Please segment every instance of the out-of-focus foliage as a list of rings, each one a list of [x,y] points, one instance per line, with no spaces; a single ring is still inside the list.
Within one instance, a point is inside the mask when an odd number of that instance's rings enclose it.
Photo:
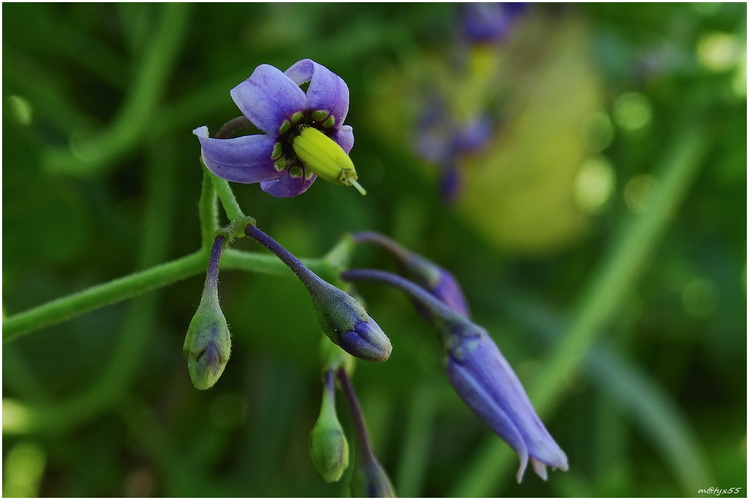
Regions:
[[[239,113],[227,93],[261,62],[284,68],[307,56],[325,65],[349,83],[355,142],[351,155],[368,196],[321,181],[297,199],[275,199],[254,185],[234,187],[240,204],[266,231],[300,257],[320,257],[346,232],[377,229],[452,271],[464,288],[475,320],[488,329],[529,390],[557,354],[556,347],[595,289],[619,298],[595,328],[578,375],[556,382],[562,399],[540,411],[550,431],[569,457],[570,472],[552,473],[547,484],[529,475],[521,486],[514,483],[514,460],[477,464],[478,450],[498,440],[453,395],[441,369],[433,332],[400,294],[374,285],[360,286],[369,311],[393,342],[393,354],[385,365],[358,362],[354,378],[378,457],[401,496],[699,496],[697,488],[746,488],[746,10],[744,4],[530,4],[497,54],[497,78],[483,83],[495,91],[487,105],[497,123],[488,144],[459,162],[463,191],[454,206],[441,202],[435,167],[415,153],[419,117],[431,89],[462,100],[457,37],[459,6],[451,4],[3,4],[3,310],[6,317],[67,294],[187,254],[200,246],[197,206],[202,174],[193,129],[206,124],[212,132]],[[198,276],[3,344],[3,492],[5,496],[347,496],[348,471],[341,483],[324,483],[309,458],[308,437],[320,406],[319,330],[304,286],[287,278],[226,271],[221,277],[221,304],[233,335],[232,357],[220,381],[208,392],[192,388],[180,347],[200,297],[203,278]],[[627,225],[646,218],[664,180],[659,173],[671,150],[696,137],[704,148],[695,177],[684,181],[685,195],[653,241],[621,241]],[[597,283],[616,249],[651,247],[624,290]],[[392,261],[375,249],[361,247],[355,265],[392,268]],[[264,251],[243,240],[237,248]]]

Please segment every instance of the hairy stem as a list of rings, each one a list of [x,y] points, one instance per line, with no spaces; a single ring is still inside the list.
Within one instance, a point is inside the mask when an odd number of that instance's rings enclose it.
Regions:
[[[52,301],[21,313],[10,316],[3,321],[3,342],[8,342],[20,336],[135,296],[148,291],[171,284],[186,278],[202,273],[206,268],[207,254],[201,250],[185,257],[144,270]],[[221,268],[229,270],[233,269],[287,277],[293,276],[286,267],[273,256],[228,249],[221,260]],[[322,273],[331,273],[330,264],[320,259],[310,259],[303,262],[310,268]]]

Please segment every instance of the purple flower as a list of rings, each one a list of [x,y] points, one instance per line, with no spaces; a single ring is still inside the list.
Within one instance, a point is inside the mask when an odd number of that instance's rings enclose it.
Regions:
[[[546,466],[566,471],[568,467],[567,457],[548,432],[536,413],[522,385],[495,343],[483,328],[468,321],[450,322],[451,334],[445,337],[447,350],[445,364],[448,379],[465,404],[516,451],[521,461],[516,477],[520,483],[529,460],[536,474],[543,479],[547,479]]]
[[[485,330],[421,287],[399,276],[383,271],[368,269],[351,269],[341,273],[341,278],[347,281],[368,280],[379,281],[401,289],[428,309],[433,318],[432,322],[438,330],[445,354],[444,361],[447,378],[464,403],[519,455],[521,463],[516,478],[521,481],[529,460],[536,474],[546,481],[547,475],[546,466],[566,471],[568,467],[567,457],[548,432],[538,416],[519,380],[497,346]]]
[[[276,197],[293,197],[305,192],[318,177],[309,164],[302,161],[294,150],[294,141],[307,126],[317,129],[348,154],[352,148],[354,140],[352,127],[343,124],[348,111],[349,91],[345,82],[325,67],[309,59],[304,59],[294,64],[284,72],[267,64],[259,65],[249,78],[230,91],[231,97],[245,116],[264,133],[227,139],[209,138],[207,126],[199,127],[193,131],[201,143],[203,161],[208,169],[220,178],[237,183],[260,183],[262,190]],[[306,93],[299,86],[307,82],[309,86]]]
[[[528,7],[523,3],[489,3],[465,3],[463,9],[461,27],[462,34],[472,43],[485,43],[502,41],[506,36],[517,18]]]
[[[487,115],[478,115],[471,118],[459,120],[434,96],[429,99],[417,121],[416,132],[414,143],[416,152],[426,160],[437,164],[442,170],[440,185],[441,194],[443,199],[448,202],[452,202],[456,200],[459,194],[460,184],[460,174],[458,164],[460,158],[478,152],[489,140],[494,128],[494,121]]]

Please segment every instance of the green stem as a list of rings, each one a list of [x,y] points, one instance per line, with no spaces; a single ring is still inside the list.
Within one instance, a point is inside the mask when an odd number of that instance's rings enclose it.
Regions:
[[[671,218],[678,208],[695,177],[707,149],[708,139],[700,127],[692,125],[686,131],[676,134],[677,140],[666,153],[660,173],[655,173],[660,182],[644,215],[631,215],[621,226],[608,255],[592,278],[583,294],[562,341],[528,392],[539,414],[547,417],[566,394],[566,381],[577,372],[596,339],[608,321],[614,317],[627,293],[632,289],[639,273],[668,227]],[[511,457],[507,445],[492,437],[483,446],[464,470],[464,474],[450,496],[465,497],[478,497],[491,496],[505,476],[498,471],[509,466]]]
[[[169,284],[196,274],[205,269],[206,255],[200,251],[171,262],[159,265],[149,269],[126,276],[50,302],[27,311],[11,316],[3,321],[3,342],[7,342],[25,334],[99,308],[118,302],[149,290]]]
[[[201,230],[202,251],[208,252],[211,246],[215,232],[219,229],[216,201],[216,191],[209,172],[205,168],[204,170],[201,193],[199,201],[199,215]]]
[[[23,335],[140,294],[150,290],[165,286],[205,271],[208,257],[206,253],[201,250],[187,256],[88,289],[47,303],[27,311],[10,316],[3,321],[3,342],[11,341]],[[228,270],[234,269],[293,278],[293,273],[273,255],[259,254],[227,249],[222,259],[220,268]],[[312,270],[322,274],[331,273],[330,264],[321,259],[307,259],[302,261]]]
[[[209,174],[216,192],[227,215],[231,223],[237,223],[246,218],[234,195],[229,183],[225,180],[218,177],[213,174]]]

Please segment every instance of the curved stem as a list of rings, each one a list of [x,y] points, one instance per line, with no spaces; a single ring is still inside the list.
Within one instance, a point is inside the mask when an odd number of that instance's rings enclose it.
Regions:
[[[283,263],[287,265],[302,282],[307,288],[322,280],[308,268],[297,258],[272,238],[252,224],[249,224],[245,229],[245,234],[264,246],[278,257]]]
[[[406,261],[410,253],[407,249],[388,237],[380,233],[373,231],[363,231],[352,234],[352,236],[355,243],[363,243],[365,242],[374,243],[387,250],[397,258],[402,261]]]
[[[361,408],[359,402],[345,368],[340,368],[337,372],[337,377],[341,386],[342,391],[344,394],[354,423],[358,446],[359,453],[364,457],[374,460],[374,455],[368,433],[365,425]]]
[[[392,273],[384,271],[371,269],[350,269],[339,274],[344,281],[368,280],[377,281],[390,285],[403,291],[429,309],[431,313],[447,321],[464,321],[467,319],[454,311],[421,287],[406,279]]]
[[[253,124],[244,115],[239,117],[235,118],[224,124],[214,136],[214,138],[219,139],[224,139],[232,137],[238,131],[245,128],[253,127]]]
[[[226,180],[220,178],[211,173],[210,175],[211,180],[229,220],[233,223],[240,221],[246,217],[243,212],[236,199],[231,188]]]

